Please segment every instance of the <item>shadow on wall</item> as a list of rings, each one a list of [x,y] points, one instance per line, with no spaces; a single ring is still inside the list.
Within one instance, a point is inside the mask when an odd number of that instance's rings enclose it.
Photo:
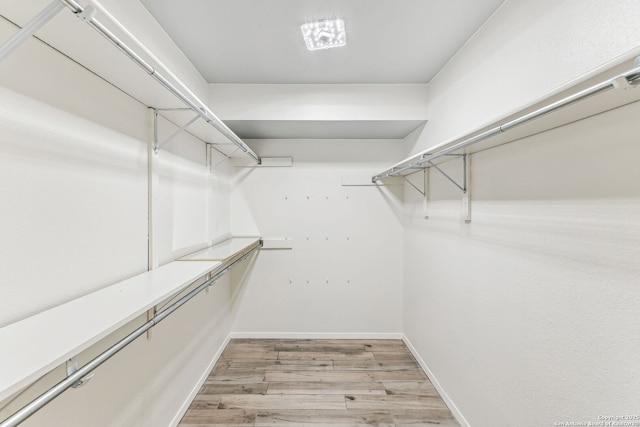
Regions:
[[[429,220],[414,221],[412,226],[424,226],[435,232],[466,233],[471,239],[504,248],[509,251],[521,251],[526,257],[545,258],[553,257],[566,263],[621,272],[640,273],[636,260],[640,257],[640,251],[636,242],[640,241],[640,188],[634,185],[640,177],[635,159],[640,158],[640,147],[637,143],[637,136],[640,132],[640,101],[602,114],[483,152],[472,154],[472,223],[466,226],[459,222],[461,193],[435,171],[430,171]],[[442,167],[454,176],[460,168],[452,161]]]
[[[245,260],[234,267],[230,272],[231,288],[230,287],[231,294],[229,301],[229,309],[231,314],[231,318],[235,319],[241,302],[245,293],[259,255],[260,253],[260,249]],[[231,331],[233,331],[234,320],[231,321]]]
[[[391,211],[398,221],[402,222],[404,214],[403,212],[404,190],[402,185],[389,184],[391,185],[376,186],[376,189],[380,195],[387,203]]]

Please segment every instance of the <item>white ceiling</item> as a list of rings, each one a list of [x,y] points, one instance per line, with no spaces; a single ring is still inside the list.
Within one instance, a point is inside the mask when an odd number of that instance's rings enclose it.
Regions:
[[[209,83],[428,83],[445,64],[495,10],[504,0],[180,0],[140,0]],[[347,34],[347,46],[325,50],[307,51],[299,26],[305,22],[342,17],[345,23]]]

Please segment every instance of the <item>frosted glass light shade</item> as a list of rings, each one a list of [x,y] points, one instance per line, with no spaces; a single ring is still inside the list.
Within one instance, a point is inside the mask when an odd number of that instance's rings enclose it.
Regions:
[[[326,20],[309,23],[301,24],[301,30],[308,50],[312,50],[325,49],[342,46],[346,45],[346,38],[344,22],[340,19],[336,19],[334,20]]]

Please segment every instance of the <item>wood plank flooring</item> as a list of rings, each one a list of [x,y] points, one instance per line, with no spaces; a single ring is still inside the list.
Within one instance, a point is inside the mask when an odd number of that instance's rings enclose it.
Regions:
[[[277,340],[237,339],[230,342],[181,421],[178,427],[303,426],[347,427],[368,425],[385,427],[398,426],[459,426],[433,386],[401,340]]]

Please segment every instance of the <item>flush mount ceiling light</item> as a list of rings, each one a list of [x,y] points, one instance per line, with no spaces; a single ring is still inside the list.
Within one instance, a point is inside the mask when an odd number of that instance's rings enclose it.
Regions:
[[[344,23],[342,19],[337,19],[333,20],[324,20],[301,25],[301,30],[308,50],[312,50],[325,49],[342,46],[346,45],[346,37]]]

